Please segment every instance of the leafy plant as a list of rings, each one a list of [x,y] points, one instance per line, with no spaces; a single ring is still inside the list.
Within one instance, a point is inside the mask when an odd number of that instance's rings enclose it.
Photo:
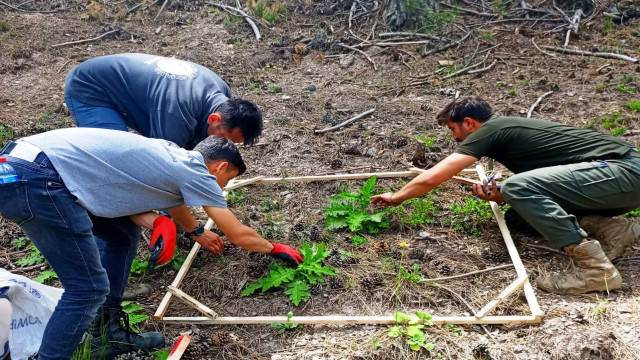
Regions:
[[[510,89],[509,91],[509,95],[515,95],[517,91],[514,89]]]
[[[34,278],[32,279],[35,281],[43,284],[50,285],[52,280],[58,278],[58,275],[52,270],[46,270],[42,272],[41,273],[41,274]]]
[[[248,200],[246,195],[245,194],[244,189],[240,188],[239,189],[231,190],[228,195],[227,198],[228,203],[236,205],[240,205],[244,203],[247,199]]]
[[[636,101],[633,101],[629,102],[626,104],[629,109],[634,113],[639,112],[640,110],[640,100]]]
[[[475,236],[480,236],[481,232],[477,229],[476,225],[478,222],[492,218],[493,214],[490,205],[489,201],[475,201],[473,197],[466,197],[465,202],[461,204],[451,204],[451,210],[456,215],[452,218],[447,219],[442,223],[446,226],[450,226],[456,230],[462,230]]]
[[[260,0],[257,2],[250,0],[246,5],[253,10],[257,17],[261,18],[270,23],[272,23],[277,19],[278,15],[282,15],[286,14],[287,10],[285,4],[279,1],[275,1],[271,3],[269,0]]]
[[[433,326],[431,315],[420,311],[416,311],[417,320],[411,320],[408,314],[396,311],[393,315],[397,325],[390,326],[388,330],[388,336],[392,338],[400,338],[405,340],[412,350],[417,351],[424,349],[431,351],[435,349],[435,343],[427,342],[427,338],[424,329],[427,326]]]
[[[420,265],[418,264],[414,264],[411,271],[407,271],[404,267],[399,267],[398,272],[398,276],[400,280],[407,280],[412,283],[416,284],[421,282],[420,281],[422,280],[422,276],[420,274]]]
[[[132,263],[131,268],[131,274],[136,275],[140,275],[146,273],[150,268],[148,261],[142,261],[137,258],[135,258]]]
[[[632,84],[632,83],[637,81],[638,77],[634,75],[624,75],[619,81],[619,82],[616,87],[617,90],[623,92],[633,94],[636,92],[636,86]]]
[[[150,355],[155,356],[155,360],[166,360],[169,356],[171,352],[170,350],[158,350],[160,351],[151,352]]]
[[[276,84],[267,84],[268,89],[271,93],[275,94],[283,92],[282,87],[281,87]]]
[[[19,249],[24,247],[27,243],[28,238],[24,237],[18,237],[20,238],[13,239],[11,242],[12,245]]]
[[[148,319],[148,315],[139,313],[139,311],[143,310],[143,307],[139,304],[128,301],[123,301],[121,305],[122,305],[123,311],[128,314],[129,322],[131,326],[134,331],[139,332],[139,329],[134,325],[144,321]]]
[[[271,323],[271,327],[277,329],[278,334],[283,334],[287,331],[291,331],[291,330],[303,328],[303,325],[301,325],[297,323],[293,323],[289,320],[293,317],[293,311],[292,313],[291,311],[287,313],[287,321],[284,323]]]
[[[416,140],[424,143],[426,145],[424,146],[430,147],[434,145],[436,140],[436,137],[434,136],[426,136],[420,135],[415,137]]]
[[[360,246],[365,244],[369,242],[370,241],[366,238],[358,235],[354,235],[352,239],[352,245],[356,246]]]
[[[629,217],[631,217],[640,216],[640,208],[633,210],[624,214],[624,216]]]
[[[610,131],[610,134],[614,136],[617,136],[622,135],[626,132],[627,128],[623,126],[621,127],[615,128],[614,130]]]
[[[27,256],[16,261],[15,264],[22,267],[27,266],[35,265],[44,263],[44,258],[39,251],[32,242],[28,246],[28,248],[32,250]]]
[[[392,212],[402,216],[403,223],[411,225],[430,224],[434,222],[434,218],[438,215],[441,210],[440,206],[436,202],[433,195],[436,193],[432,192],[427,195],[420,197],[408,200],[402,203],[402,205],[392,208]]]
[[[12,130],[10,126],[0,124],[0,142],[3,143],[7,140],[11,139],[14,135],[14,131]]]
[[[286,286],[285,294],[289,295],[291,301],[297,306],[303,301],[307,301],[310,297],[310,284],[325,282],[323,276],[336,274],[335,268],[324,266],[322,262],[330,253],[325,248],[325,243],[313,244],[311,248],[306,242],[303,242],[300,252],[303,256],[304,260],[295,268],[286,268],[274,263],[272,265],[268,275],[247,286],[242,293],[243,297],[253,294],[260,288],[263,293],[274,287]]]
[[[613,19],[614,18],[611,17],[607,18],[607,21],[604,26],[602,30],[602,35],[606,36],[607,35],[612,32],[613,28]]]
[[[370,234],[378,233],[380,229],[389,227],[389,221],[383,217],[388,213],[388,209],[380,210],[375,210],[370,213],[367,209],[370,202],[370,198],[373,194],[376,180],[376,175],[367,180],[363,186],[356,192],[342,192],[329,198],[329,206],[325,208],[324,212],[327,216],[325,223],[325,229],[330,230],[339,229],[348,227],[351,231],[356,232],[365,231]]]

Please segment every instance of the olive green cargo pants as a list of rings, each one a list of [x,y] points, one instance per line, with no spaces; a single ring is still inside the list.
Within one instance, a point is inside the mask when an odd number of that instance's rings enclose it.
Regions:
[[[534,228],[555,246],[560,249],[569,245],[580,243],[587,235],[579,226],[579,218],[586,215],[616,216],[640,207],[640,158],[638,152],[632,151],[622,159],[586,162],[542,168],[517,174],[509,178],[502,184],[501,193],[506,202]]]

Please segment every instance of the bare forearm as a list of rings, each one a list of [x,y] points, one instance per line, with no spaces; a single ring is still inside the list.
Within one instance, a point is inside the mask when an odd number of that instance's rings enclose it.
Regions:
[[[207,214],[216,224],[220,230],[222,230],[227,237],[228,241],[247,250],[264,253],[269,253],[273,250],[273,246],[270,242],[263,238],[254,230],[241,223],[227,208],[209,207],[205,206],[203,208]]]
[[[199,224],[196,219],[192,215],[187,207],[185,205],[172,209],[168,211],[176,223],[182,227],[185,230],[189,232],[193,231]]]
[[[143,213],[131,215],[129,217],[136,225],[149,229],[153,229],[153,224],[154,222],[160,215],[154,212],[146,212],[144,213]]]

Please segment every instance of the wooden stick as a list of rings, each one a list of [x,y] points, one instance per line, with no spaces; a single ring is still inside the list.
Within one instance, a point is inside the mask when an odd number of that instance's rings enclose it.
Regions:
[[[252,178],[246,180],[238,181],[232,184],[228,184],[224,189],[225,191],[229,191],[255,183],[265,178],[263,175]]]
[[[542,53],[549,56],[554,57],[556,57],[556,54],[550,53],[543,50],[535,43],[534,38],[532,38],[531,41],[534,46]]]
[[[172,349],[168,357],[167,356],[167,360],[179,360],[183,355],[188,345],[189,345],[193,338],[190,334],[182,334]]]
[[[83,43],[96,41],[101,39],[106,36],[114,33],[119,31],[121,29],[116,29],[105,33],[97,37],[89,39],[80,40],[76,41],[68,42],[52,45],[50,46],[53,47],[59,47],[68,45],[79,44]]]
[[[492,300],[486,305],[477,313],[474,315],[478,318],[484,317],[491,311],[497,307],[507,297],[522,286],[527,280],[528,282],[528,277],[520,277],[517,279],[506,288],[502,292],[497,298]]]
[[[159,319],[166,323],[174,323],[204,325],[260,324],[283,323],[287,322],[287,316],[257,316],[255,317],[220,317],[213,319],[206,317],[166,317]],[[396,322],[392,315],[382,316],[352,316],[331,315],[327,316],[293,316],[289,321],[293,323],[304,324],[395,324]],[[505,324],[540,323],[541,319],[539,316],[527,315],[529,316],[486,316],[479,319],[473,316],[434,316],[431,320],[435,325],[448,324]],[[418,320],[415,316],[411,316],[411,320]]]
[[[550,92],[545,93],[539,97],[536,101],[529,109],[527,113],[527,118],[531,118],[532,113],[534,110],[540,103],[543,99],[553,93],[553,91],[548,91]]]
[[[497,221],[506,246],[512,262],[515,267],[518,278],[526,277],[527,279],[523,286],[524,292],[526,298],[533,316],[537,318],[540,323],[543,313],[540,308],[531,284],[529,283],[527,273],[518,253],[503,216],[497,203],[493,202],[490,202],[492,210]],[[477,165],[476,169],[481,180],[486,180],[486,175],[484,169],[481,165]]]
[[[493,267],[475,271],[470,272],[463,274],[438,278],[422,279],[420,281],[421,283],[426,282],[433,282],[442,281],[460,278],[474,275],[491,271],[503,269],[510,268],[514,266],[513,264],[504,264],[506,265],[501,265]]]
[[[447,7],[467,13],[472,14],[477,16],[493,18],[497,17],[497,14],[487,13],[483,13],[479,12],[469,9],[458,7],[460,6],[451,5],[445,2],[438,3]]]
[[[474,64],[464,68],[445,76],[441,77],[441,80],[444,80],[450,78],[468,71],[481,65],[482,65],[482,61],[478,63]]]
[[[569,54],[590,56],[597,57],[617,59],[622,60],[629,61],[634,63],[638,62],[638,59],[633,57],[628,56],[614,53],[596,52],[592,52],[580,50],[569,49],[557,47],[549,46],[541,46],[546,49]]]
[[[201,303],[194,298],[172,285],[169,285],[167,288],[168,291],[181,300],[207,316],[214,318],[218,317],[218,314],[211,309],[205,305]]]
[[[375,111],[375,107],[358,115],[339,124],[324,129],[318,130],[314,130],[315,135],[316,134],[320,134],[325,133],[331,131],[337,130],[345,126],[350,124],[355,121],[367,116],[371,114]]]
[[[154,19],[154,21],[157,21],[158,18],[164,10],[169,1],[170,0],[164,0],[163,4],[157,14]]]
[[[575,13],[571,20],[571,24],[568,30],[567,31],[565,40],[564,47],[568,46],[570,39],[570,35],[571,31],[574,31],[577,35],[578,31],[581,17],[583,15],[583,11],[582,9],[578,9]]]
[[[392,32],[388,33],[382,33],[377,36],[381,38],[384,37],[407,36],[412,36],[430,39],[440,41],[450,41],[450,39],[439,37],[433,35],[421,33],[411,32]]]
[[[47,11],[36,11],[21,9],[10,4],[0,1],[0,5],[4,5],[12,9],[20,12],[33,13],[41,13],[45,14],[50,13],[56,13],[65,9],[58,9]],[[21,4],[19,5],[25,5],[23,4],[25,3]]]
[[[493,68],[497,62],[497,60],[493,60],[495,61],[488,66],[480,69],[476,69],[471,71],[468,71],[467,74],[473,74],[482,72],[487,71]]]
[[[193,247],[178,272],[171,285],[175,287],[179,287],[186,276],[187,273],[201,246],[200,244],[194,243]],[[164,315],[172,298],[172,294],[169,292],[167,292],[158,307],[153,317],[157,320],[162,318]],[[210,230],[213,226],[214,222],[209,218],[205,225],[205,229]]]
[[[424,56],[439,52],[443,51],[453,46],[461,44],[464,41],[471,35],[471,31],[469,31],[459,40],[446,45],[439,48],[433,49],[427,52],[425,47]]]
[[[315,181],[338,180],[350,180],[367,179],[374,175],[380,178],[407,177],[413,177],[417,175],[417,173],[413,171],[404,171],[400,172],[379,172],[351,174],[321,175],[323,176],[308,176],[290,177],[264,178],[256,183],[265,184],[283,182],[308,182]]]
[[[248,14],[241,10],[233,7],[221,4],[205,1],[206,4],[213,6],[218,7],[228,12],[232,12],[234,11],[238,14],[242,15],[245,21],[249,24],[252,29],[257,40],[261,40],[261,35],[256,25],[253,21]]]
[[[460,174],[477,174],[477,171],[474,169],[469,168],[467,169],[463,169],[463,170],[458,173]],[[420,173],[428,170],[415,167],[413,167],[408,170],[419,173]],[[460,178],[462,179],[470,181],[474,181],[464,178]]]
[[[361,50],[341,43],[338,43],[337,45],[344,48],[357,52],[363,55],[373,66],[374,70],[377,70],[376,64],[375,63],[368,54]]]

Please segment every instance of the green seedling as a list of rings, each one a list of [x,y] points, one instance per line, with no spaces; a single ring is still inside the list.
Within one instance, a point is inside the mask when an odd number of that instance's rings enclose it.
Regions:
[[[281,87],[276,84],[267,84],[268,91],[274,94],[280,93],[283,91]]]
[[[406,280],[412,283],[417,284],[421,282],[422,278],[420,274],[420,265],[418,264],[414,264],[411,271],[407,271],[405,268],[400,266],[398,269],[398,278],[401,280]]]
[[[433,325],[431,315],[420,311],[416,311],[417,320],[411,320],[408,314],[400,312],[394,312],[394,318],[397,324],[388,328],[388,336],[392,338],[399,338],[404,340],[412,350],[417,351],[424,349],[432,352],[435,348],[435,344],[427,341],[427,337],[425,331],[424,332],[425,327]]]
[[[633,210],[624,214],[624,216],[629,217],[635,217],[640,216],[640,208]]]
[[[352,238],[352,245],[356,246],[360,246],[365,244],[369,242],[370,241],[366,238],[358,235],[354,235]]]
[[[333,196],[329,198],[329,205],[325,208],[324,212],[327,216],[325,223],[325,229],[330,230],[348,228],[353,232],[359,232],[364,231],[370,234],[378,233],[380,230],[389,226],[389,220],[384,218],[389,209],[368,211],[370,199],[375,189],[376,175],[367,180],[363,186],[356,192],[351,192],[345,191]]]
[[[253,294],[259,289],[263,293],[272,288],[286,286],[285,294],[289,295],[290,299],[294,305],[298,305],[303,301],[308,301],[311,295],[310,290],[310,284],[320,283],[324,282],[324,276],[329,276],[336,275],[336,269],[325,265],[321,262],[330,254],[325,248],[325,243],[314,244],[310,247],[306,242],[303,242],[300,252],[303,256],[304,260],[296,268],[283,267],[273,262],[269,274],[256,282],[248,285],[242,293],[243,297]]]
[[[23,248],[27,244],[28,238],[24,237],[18,237],[20,238],[13,239],[11,242],[12,245],[19,249]]]
[[[284,334],[285,332],[303,328],[303,325],[297,324],[299,323],[294,323],[290,321],[293,316],[293,311],[292,313],[291,311],[287,313],[287,321],[284,323],[277,323],[275,322],[271,323],[271,327],[277,329],[277,333],[280,334]]]
[[[27,246],[31,251],[27,256],[20,259],[15,262],[15,264],[22,267],[43,264],[45,260],[38,249],[37,249],[33,243],[31,243]]]
[[[436,137],[434,136],[426,136],[420,135],[415,137],[416,140],[425,144],[426,147],[430,147],[434,145],[436,140]]]
[[[54,279],[58,279],[58,275],[52,270],[46,270],[42,272],[41,273],[41,274],[34,278],[33,279],[34,281],[47,285],[51,285],[51,283]]]
[[[613,19],[612,17],[608,17],[606,22],[602,30],[602,35],[606,36],[613,31]]]
[[[148,315],[139,313],[144,308],[140,305],[129,301],[123,301],[121,305],[124,312],[128,314],[129,320],[131,327],[134,331],[139,332],[139,329],[135,325],[140,323],[148,319]]]
[[[150,355],[155,356],[155,360],[167,360],[171,352],[170,350],[161,350],[159,351],[151,352]]]
[[[14,132],[10,126],[0,124],[0,143],[4,143],[14,137]]]
[[[640,100],[636,101],[633,101],[629,102],[626,104],[627,106],[633,113],[640,112]]]
[[[11,28],[8,23],[2,22],[0,22],[0,32],[5,32],[10,30]]]
[[[614,136],[619,136],[624,134],[627,130],[627,128],[623,126],[622,127],[618,127],[610,131],[610,134]]]

